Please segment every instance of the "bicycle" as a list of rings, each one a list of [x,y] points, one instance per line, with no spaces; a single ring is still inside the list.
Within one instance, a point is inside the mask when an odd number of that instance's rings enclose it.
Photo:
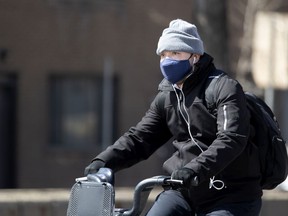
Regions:
[[[119,208],[115,207],[115,200],[114,177],[112,170],[108,168],[101,168],[98,172],[94,174],[90,174],[85,177],[77,178],[75,179],[76,183],[72,186],[67,212],[67,216],[136,216],[140,215],[143,211],[147,202],[150,193],[154,187],[159,186],[167,187],[171,186],[182,185],[183,183],[182,181],[173,179],[169,176],[156,176],[142,180],[136,186],[134,190],[133,204],[131,208],[127,209]]]

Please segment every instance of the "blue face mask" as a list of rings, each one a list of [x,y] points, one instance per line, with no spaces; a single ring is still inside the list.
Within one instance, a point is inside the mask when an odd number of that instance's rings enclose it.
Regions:
[[[169,58],[165,58],[164,60],[160,62],[160,68],[162,73],[165,78],[173,84],[174,84],[180,81],[186,77],[190,72],[192,70],[192,66],[190,64],[189,60],[190,58],[186,60],[177,60]]]

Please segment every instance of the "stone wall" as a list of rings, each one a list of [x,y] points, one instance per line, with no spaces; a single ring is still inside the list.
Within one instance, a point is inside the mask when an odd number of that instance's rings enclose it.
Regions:
[[[67,205],[68,207],[69,193],[70,193],[69,189],[18,189],[14,190],[0,190],[0,215],[3,216],[61,216],[66,215]],[[263,204],[261,216],[287,216],[288,208],[288,193],[275,190],[271,191],[265,191],[263,198]],[[128,208],[131,206],[131,202],[133,195],[133,188],[116,188],[116,207],[121,208]],[[160,189],[154,189],[151,193],[147,204],[147,208],[149,207],[157,195],[160,191]]]

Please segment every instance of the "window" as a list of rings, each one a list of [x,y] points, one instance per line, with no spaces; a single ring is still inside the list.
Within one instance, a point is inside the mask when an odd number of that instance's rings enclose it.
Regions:
[[[121,9],[125,3],[124,1],[114,0],[49,0],[49,3],[54,6],[57,6],[63,8],[63,7],[70,8],[79,8],[83,10],[84,9],[102,9],[102,11],[104,7],[112,7],[119,8]]]
[[[103,79],[99,77],[65,77],[53,76],[50,80],[51,87],[50,92],[51,113],[50,118],[50,142],[52,146],[82,149],[99,148],[104,148],[103,131],[103,122],[108,120],[102,117],[113,115],[113,101],[108,105],[111,109],[110,113],[106,114],[107,110],[103,105],[103,96],[104,92],[103,87]],[[113,122],[111,124],[104,126],[109,128],[109,130],[114,131]],[[110,93],[109,97],[114,98]],[[112,131],[110,136],[112,136]]]

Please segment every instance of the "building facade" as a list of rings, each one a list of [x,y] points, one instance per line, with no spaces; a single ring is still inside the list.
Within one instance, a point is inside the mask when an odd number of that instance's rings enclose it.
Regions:
[[[162,78],[159,67],[159,58],[155,53],[158,40],[163,30],[172,19],[180,18],[193,22],[194,13],[193,1],[185,0],[178,2],[167,0],[154,1],[122,0],[28,0],[24,2],[12,0],[0,0],[0,167],[0,188],[26,188],[71,187],[76,177],[82,176],[85,166],[89,164],[90,160],[141,119],[157,92],[158,84]],[[145,177],[162,174],[162,163],[172,150],[168,144],[156,152],[150,159],[124,171],[120,171],[116,176],[116,183],[121,186],[134,185]],[[235,41],[240,38],[231,37],[227,43],[232,51],[235,58]],[[238,35],[234,24],[230,23],[227,30],[230,35]],[[233,5],[227,4],[227,14],[233,16]]]

